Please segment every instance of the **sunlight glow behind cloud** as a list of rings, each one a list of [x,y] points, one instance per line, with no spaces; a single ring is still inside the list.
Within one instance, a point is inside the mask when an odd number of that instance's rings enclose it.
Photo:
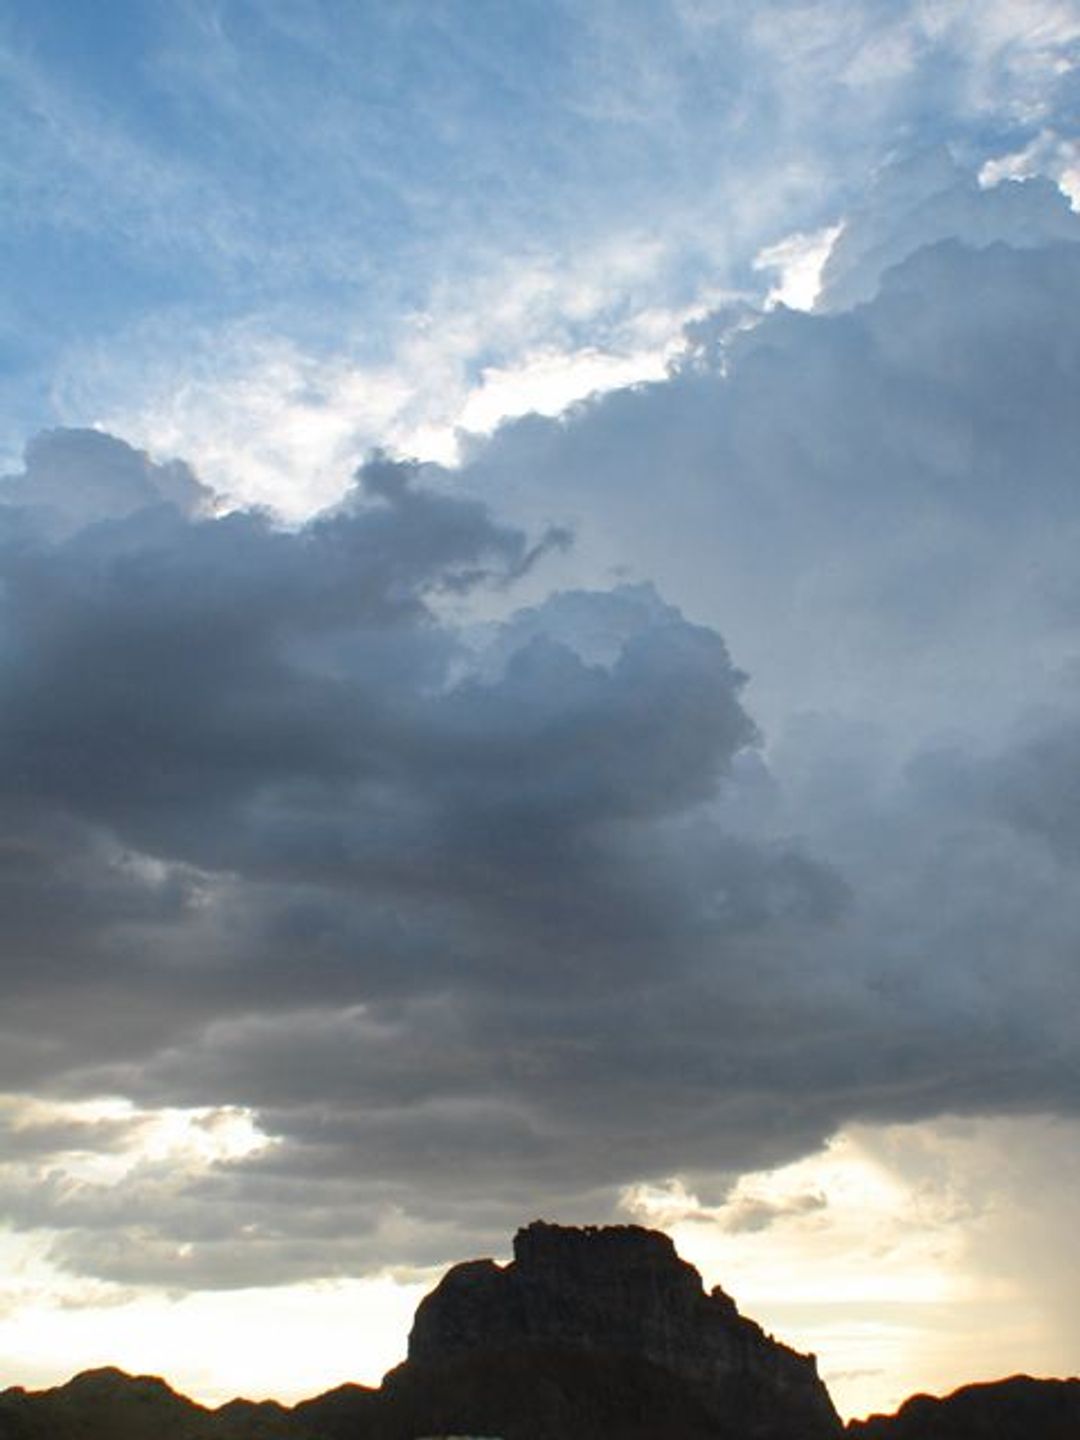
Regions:
[[[776,1170],[741,1176],[721,1204],[704,1205],[681,1182],[633,1187],[624,1194],[624,1209],[638,1222],[660,1225],[671,1233],[680,1252],[700,1268],[708,1283],[720,1282],[744,1310],[791,1342],[818,1353],[820,1368],[842,1412],[852,1416],[898,1405],[916,1384],[942,1393],[972,1378],[974,1354],[982,1376],[1022,1369],[1037,1373],[1073,1365],[1074,1342],[1061,1333],[1061,1314],[1048,1300],[1036,1251],[1056,1247],[1064,1196],[1021,1189],[1016,1144],[1046,1154],[1045,1182],[1052,1176],[1051,1150],[1074,1155],[1080,1138],[1078,1125],[1033,1125],[1007,1119],[884,1127],[861,1126],[845,1129],[820,1152]],[[1030,1266],[1012,1270],[1005,1261],[1022,1233]]]

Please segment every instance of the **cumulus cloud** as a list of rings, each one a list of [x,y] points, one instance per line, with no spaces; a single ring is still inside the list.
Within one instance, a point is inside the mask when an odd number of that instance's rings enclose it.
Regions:
[[[1075,822],[1067,798],[1075,746],[1075,581],[1079,248],[1058,205],[1040,185],[1016,184],[999,203],[959,180],[959,199],[941,200],[854,310],[720,317],[667,380],[504,427],[457,472],[374,458],[341,505],[289,529],[260,512],[214,513],[194,477],[98,434],[55,435],[32,448],[0,511],[4,985],[0,1079],[11,1090],[129,1095],[142,1106],[245,1107],[274,1143],[202,1163],[146,1161],[118,1189],[100,1177],[48,1175],[48,1136],[0,1176],[0,1197],[21,1224],[51,1232],[63,1264],[124,1283],[243,1284],[359,1270],[396,1258],[424,1264],[492,1243],[530,1211],[592,1219],[627,1185],[679,1175],[703,1197],[811,1149],[846,1121],[1075,1108]],[[731,1212],[744,1229],[782,1219],[771,1202]],[[941,238],[977,210],[979,233]]]
[[[951,239],[976,249],[997,242],[1025,249],[1057,242],[1076,242],[1080,235],[1080,224],[1066,197],[1053,181],[1036,176],[1023,183],[982,184],[943,147],[911,154],[883,167],[863,200],[847,216],[824,265],[816,303],[819,310],[844,310],[872,298],[886,272],[924,246]]]
[[[466,481],[522,517],[563,516],[576,524],[579,542],[558,573],[571,578],[617,563],[653,580],[683,609],[718,626],[751,678],[755,715],[772,737],[797,708],[851,709],[861,721],[885,724],[905,746],[915,731],[1008,716],[1017,688],[1042,685],[1046,665],[1069,651],[1059,598],[1072,515],[1070,458],[1077,442],[1073,393],[1079,339],[1072,318],[1078,260],[1075,242],[1017,248],[989,227],[976,249],[950,239],[922,246],[883,274],[877,298],[848,312],[810,316],[779,310],[754,325],[744,313],[728,317],[713,336],[699,330],[696,350],[670,381],[608,396],[559,423],[534,418],[506,427],[473,457]],[[1044,191],[1014,184],[1015,204],[1042,214]],[[1044,637],[1041,650],[1030,647],[1033,626]],[[1032,548],[1047,562],[1029,563]]]
[[[213,493],[199,481],[186,462],[175,460],[160,465],[115,437],[96,430],[54,430],[38,434],[26,447],[24,472],[0,480],[2,504],[36,528],[61,539],[100,521],[118,519],[164,505],[188,517],[211,510]]]
[[[781,836],[766,845],[728,834],[711,811],[739,756],[759,739],[739,696],[745,682],[715,630],[692,624],[648,587],[562,595],[481,632],[456,630],[439,608],[523,578],[566,534],[554,529],[534,543],[476,503],[424,487],[418,468],[376,458],[344,505],[290,531],[258,513],[201,514],[150,483],[160,471],[118,441],[90,433],[52,436],[32,447],[3,508],[5,722],[0,757],[6,799],[4,1083],[75,1094],[93,1088],[158,1104],[252,1104],[281,1145],[196,1172],[158,1161],[112,1182],[19,1170],[2,1189],[9,1214],[66,1234],[56,1254],[114,1279],[243,1284],[375,1263],[384,1207],[424,1208],[436,1234],[439,1193],[464,1208],[479,1183],[509,1212],[545,1177],[571,1198],[630,1176],[637,1161],[639,1122],[624,1106],[631,1090],[660,1118],[665,1071],[690,1094],[709,1083],[708,1053],[681,1058],[681,1028],[697,1001],[734,1017],[746,949],[760,933],[828,928],[847,904],[842,881]],[[58,526],[68,485],[77,502],[99,501],[93,524]],[[365,1212],[357,1249],[339,1238]],[[702,1130],[691,1104],[683,1128]]]
[[[618,556],[631,572],[651,575],[690,613],[721,627],[752,680],[747,696],[768,737],[764,766],[740,762],[726,812],[754,834],[795,833],[845,880],[852,898],[842,923],[823,939],[800,937],[802,960],[814,977],[815,1012],[789,974],[774,999],[800,1040],[779,1048],[761,1021],[769,1075],[857,1115],[882,1119],[986,1108],[1072,1108],[1071,1041],[1060,1017],[1075,1005],[1071,782],[1075,704],[1075,605],[1069,556],[1076,539],[1074,393],[1080,358],[1073,303],[1080,275],[1075,220],[1057,193],[1038,183],[985,192],[945,161],[921,160],[881,185],[873,218],[855,216],[833,280],[881,235],[894,247],[865,262],[857,308],[815,315],[726,316],[696,332],[697,351],[667,382],[600,399],[557,424],[535,419],[509,426],[474,454],[466,479],[526,515],[554,510],[574,516],[579,541],[565,568],[599,566]]]

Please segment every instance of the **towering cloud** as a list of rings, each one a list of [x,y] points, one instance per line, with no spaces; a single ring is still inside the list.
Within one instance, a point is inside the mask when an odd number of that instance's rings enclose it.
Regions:
[[[423,488],[411,467],[374,460],[343,507],[289,532],[256,512],[213,516],[188,508],[182,467],[157,467],[107,436],[65,433],[36,441],[3,513],[5,632],[3,686],[5,1085],[68,1094],[121,1092],[142,1102],[255,1106],[283,1146],[197,1185],[153,1173],[129,1180],[122,1198],[90,1186],[28,1189],[18,1168],[6,1199],[23,1221],[70,1232],[59,1253],[104,1275],[222,1282],[316,1272],[348,1262],[342,1214],[310,1236],[311,1188],[325,1175],[326,1205],[432,1207],[442,1185],[466,1202],[480,1185],[513,1208],[541,1180],[578,1192],[636,1174],[641,1104],[664,1117],[665,1086],[701,1085],[706,1058],[673,1061],[686,1008],[728,989],[717,972],[740,969],[739,948],[773,925],[827,925],[843,904],[843,885],[795,848],[734,839],[707,812],[735,759],[758,739],[738,696],[744,682],[715,631],[691,624],[647,587],[563,596],[495,627],[478,652],[437,612],[482,587],[512,585],[562,533],[531,544],[476,503]],[[222,1267],[213,1248],[253,1215],[277,1244],[253,1243]],[[302,1170],[307,1219],[288,1217]],[[92,503],[99,517],[79,527],[70,518]],[[675,1130],[702,1125],[693,1104]],[[138,1244],[105,1241],[117,1226]]]
[[[736,1172],[793,1158],[850,1119],[1073,1108],[1077,815],[1070,799],[1079,728],[1075,664],[1080,248],[1071,216],[1038,184],[993,197],[939,175],[932,205],[884,252],[866,216],[841,240],[826,281],[865,298],[852,310],[717,316],[669,379],[590,402],[558,420],[525,419],[476,444],[460,473],[374,458],[342,505],[290,529],[255,511],[223,512],[184,465],[157,466],[114,438],[74,431],[39,438],[3,494],[0,777],[3,793],[0,1079],[12,1094],[122,1094],[143,1107],[242,1107],[274,1141],[188,1168],[138,1162],[120,1190],[95,1177],[44,1182],[35,1156],[136,1145],[137,1118],[73,1141],[7,1111],[24,1144],[0,1173],[0,1201],[21,1225],[49,1230],[63,1264],[101,1277],[184,1286],[250,1284],[458,1254],[506,1232],[527,1208],[595,1216],[629,1183],[678,1175],[720,1189]],[[595,588],[607,564],[626,567],[619,584]]]

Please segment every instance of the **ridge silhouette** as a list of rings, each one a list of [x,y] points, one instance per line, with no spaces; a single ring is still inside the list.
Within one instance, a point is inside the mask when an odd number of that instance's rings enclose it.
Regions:
[[[678,1256],[669,1236],[635,1226],[566,1228],[537,1221],[517,1233],[511,1263],[475,1260],[453,1266],[417,1308],[406,1361],[388,1373],[379,1388],[347,1384],[293,1406],[237,1399],[212,1410],[177,1394],[164,1380],[105,1368],[84,1372],[60,1387],[33,1393],[18,1386],[0,1393],[0,1440],[410,1440],[449,1435],[521,1440],[900,1440],[1076,1440],[1080,1435],[1080,1380],[1041,1380],[1023,1377],[966,1386],[947,1397],[914,1396],[895,1414],[842,1424],[811,1357],[784,1346],[743,1315],[720,1287],[707,1294],[696,1269]]]

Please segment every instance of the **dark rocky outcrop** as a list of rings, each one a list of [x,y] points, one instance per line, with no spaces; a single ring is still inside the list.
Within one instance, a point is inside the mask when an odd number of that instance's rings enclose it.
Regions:
[[[876,1416],[848,1425],[849,1440],[1080,1440],[1080,1379],[1055,1380],[1017,1376],[1001,1381],[966,1386],[944,1398],[918,1394],[907,1401],[894,1416]]]
[[[842,1428],[812,1360],[772,1340],[719,1289],[706,1294],[697,1270],[679,1258],[669,1237],[634,1226],[576,1229],[536,1223],[517,1233],[512,1263],[502,1268],[488,1259],[455,1266],[418,1308],[405,1364],[387,1377],[383,1387],[391,1398],[447,1395],[449,1409],[443,1418],[433,1405],[426,1418],[441,1429],[460,1428],[517,1440],[622,1435],[745,1437],[751,1440],[827,1440]],[[532,1393],[531,1414],[519,1414],[521,1395]],[[513,1373],[513,1384],[498,1378]]]
[[[65,1385],[39,1393],[13,1388],[0,1394],[0,1440],[107,1440],[211,1440],[301,1440],[287,1408],[271,1402],[259,1404],[238,1400],[213,1412],[174,1392],[162,1379],[147,1376],[133,1377],[111,1367],[81,1373]]]

